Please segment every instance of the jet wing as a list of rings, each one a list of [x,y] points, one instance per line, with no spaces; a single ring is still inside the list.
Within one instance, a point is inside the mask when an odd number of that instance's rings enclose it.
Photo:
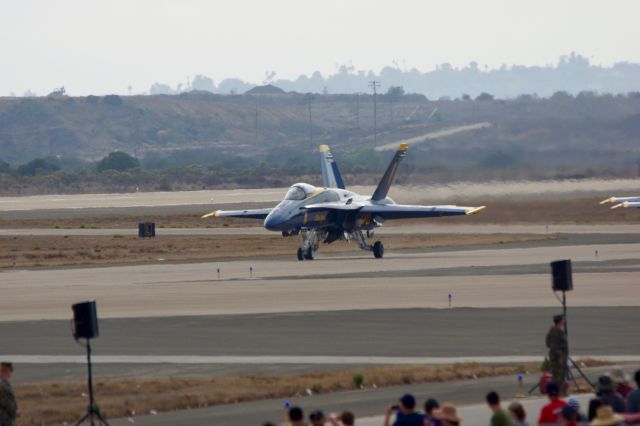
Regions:
[[[640,208],[640,197],[617,197],[613,196],[600,202],[600,204],[613,203],[618,203],[610,208],[612,209],[623,208]]]
[[[416,205],[405,205],[393,204],[377,205],[373,204],[364,206],[359,211],[360,214],[370,214],[373,216],[378,216],[385,220],[392,219],[403,219],[414,218],[437,217],[459,215],[471,215],[483,210],[486,206],[474,207],[467,207],[451,205],[424,206]]]
[[[611,207],[611,209],[624,208],[640,208],[640,202],[632,202],[626,201],[615,205]]]
[[[228,211],[218,210],[207,214],[202,216],[202,218],[215,217],[230,217],[245,218],[264,219],[271,212],[272,208],[262,208],[264,209],[242,210],[238,210]]]
[[[400,219],[413,218],[436,217],[458,215],[471,215],[483,210],[486,206],[476,207],[467,207],[451,205],[426,206],[414,205],[384,204],[379,205],[375,204],[366,204],[353,202],[351,203],[325,203],[311,204],[302,208],[308,211],[356,211],[360,214],[370,214],[374,216],[378,216],[384,219]]]

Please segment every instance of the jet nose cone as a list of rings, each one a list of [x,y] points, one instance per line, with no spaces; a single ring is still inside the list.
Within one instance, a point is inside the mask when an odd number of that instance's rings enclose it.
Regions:
[[[273,211],[265,218],[264,225],[264,227],[268,230],[275,231],[279,230],[280,224],[281,226],[282,221],[281,217]]]

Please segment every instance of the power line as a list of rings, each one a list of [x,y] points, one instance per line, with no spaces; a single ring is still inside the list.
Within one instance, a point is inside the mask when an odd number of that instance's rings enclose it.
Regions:
[[[380,82],[379,82],[375,80],[372,81],[367,85],[373,89],[374,109],[374,146],[377,142],[377,90],[380,86]]]

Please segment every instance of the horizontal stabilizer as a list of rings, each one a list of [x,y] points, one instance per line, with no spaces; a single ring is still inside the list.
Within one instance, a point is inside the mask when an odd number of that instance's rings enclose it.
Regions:
[[[404,143],[400,145],[386,171],[371,198],[374,201],[379,201],[384,199],[387,195],[395,177],[399,165],[403,157],[405,156],[408,149],[408,144]]]

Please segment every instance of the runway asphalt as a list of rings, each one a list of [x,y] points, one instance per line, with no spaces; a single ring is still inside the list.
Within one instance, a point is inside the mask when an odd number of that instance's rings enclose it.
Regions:
[[[458,307],[480,307],[553,306],[556,302],[550,291],[549,261],[570,257],[580,268],[575,275],[576,289],[571,295],[574,306],[636,306],[640,298],[637,284],[640,244],[610,244],[601,246],[588,245],[397,253],[392,252],[382,260],[363,256],[336,256],[303,263],[291,258],[172,264],[154,264],[106,267],[65,268],[46,270],[14,270],[1,273],[0,321],[69,318],[71,303],[92,298],[98,300],[102,318],[226,314],[425,307],[446,307],[448,294],[452,292],[453,302]],[[599,250],[598,261],[594,254],[595,248]],[[216,271],[219,267],[221,271],[219,281]]]
[[[100,319],[100,337],[92,341],[97,377],[130,376],[213,375],[237,372],[240,366],[249,371],[274,372],[306,371],[329,368],[386,364],[431,364],[465,362],[475,359],[489,363],[527,362],[543,358],[546,352],[544,337],[551,323],[551,317],[562,310],[557,302],[553,308],[447,309],[404,309],[209,316]],[[42,321],[0,322],[0,334],[3,344],[0,358],[13,360],[21,366],[15,379],[21,381],[77,378],[84,364],[84,348],[72,341],[70,321]],[[628,307],[571,307],[569,313],[571,348],[573,356],[622,356],[621,360],[638,361],[640,346],[633,324],[640,323],[640,306]]]

